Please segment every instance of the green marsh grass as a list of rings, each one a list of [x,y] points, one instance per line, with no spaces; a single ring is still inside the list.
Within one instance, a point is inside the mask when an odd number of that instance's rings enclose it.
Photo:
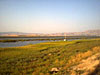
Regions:
[[[90,39],[86,40],[81,40],[69,41],[63,42],[65,41],[48,42],[31,45],[29,45],[18,47],[4,48],[0,48],[0,74],[3,75],[32,75],[32,74],[35,75],[53,75],[51,74],[50,73],[51,68],[56,67],[61,68],[61,69],[56,75],[68,74],[70,75],[70,74],[67,69],[68,69],[73,65],[68,63],[70,63],[70,62],[74,57],[75,56],[80,53],[80,54],[83,53],[87,52],[87,51],[92,49],[93,48],[97,46],[100,46],[100,39],[93,39],[89,40]]]

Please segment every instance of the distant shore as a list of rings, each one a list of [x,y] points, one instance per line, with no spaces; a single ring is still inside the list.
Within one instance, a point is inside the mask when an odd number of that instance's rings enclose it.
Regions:
[[[13,37],[9,36],[11,37],[0,36],[0,42],[12,42],[25,41],[45,41],[49,40],[47,41],[51,40],[50,41],[62,40],[66,37],[64,36],[42,36],[28,37],[23,37],[25,36],[21,37]],[[80,39],[87,39],[96,38],[100,38],[100,36],[67,36],[66,38],[67,40]]]
[[[40,41],[51,40],[55,41],[56,40],[63,40],[61,39],[16,39],[18,40],[14,39],[16,40],[12,39],[7,39],[9,40],[0,40],[0,42],[12,42],[25,41]]]

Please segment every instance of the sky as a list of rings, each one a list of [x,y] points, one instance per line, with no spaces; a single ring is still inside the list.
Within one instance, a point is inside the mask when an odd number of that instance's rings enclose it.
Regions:
[[[100,0],[0,0],[0,32],[20,32],[37,33],[51,33],[68,32],[79,32],[87,30],[98,29],[100,29]]]

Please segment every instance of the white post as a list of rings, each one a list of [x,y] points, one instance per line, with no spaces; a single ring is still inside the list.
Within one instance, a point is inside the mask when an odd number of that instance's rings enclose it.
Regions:
[[[65,36],[64,41],[66,41],[66,33],[63,35]]]

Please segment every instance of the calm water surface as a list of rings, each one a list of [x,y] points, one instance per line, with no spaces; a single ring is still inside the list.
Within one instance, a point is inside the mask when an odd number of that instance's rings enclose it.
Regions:
[[[30,44],[35,44],[44,42],[48,42],[46,41],[22,41],[24,42],[20,41],[18,42],[5,42],[7,43],[0,42],[0,47],[15,47],[22,46]]]
[[[44,42],[48,42],[48,40],[44,40],[42,41],[24,41],[12,42],[7,42],[3,43],[5,42],[0,42],[0,47],[15,47],[22,46],[30,44],[35,44]],[[20,39],[47,39],[47,36],[46,38],[44,37],[42,38],[0,38],[0,40],[15,39],[17,40]],[[77,39],[66,39],[69,41],[75,40]],[[54,37],[57,38],[64,38],[62,37]],[[55,41],[60,41],[58,40],[57,40]]]
[[[15,47],[27,45],[31,44],[35,44],[45,42],[51,42],[47,40],[45,41],[24,41],[12,42],[7,42],[3,43],[5,42],[0,42],[0,47],[3,47],[1,48],[6,47]],[[66,41],[78,40],[80,39],[70,39]],[[57,40],[55,41],[59,41],[61,40]]]
[[[30,44],[35,44],[44,42],[48,42],[48,40],[45,41],[45,40],[41,41],[26,41],[12,42],[4,42],[6,43],[0,42],[0,47],[13,47],[22,46]],[[7,38],[0,38],[0,40],[5,40],[10,39],[14,40],[25,39],[64,39],[64,37],[60,36],[62,37],[32,37],[22,38],[24,37],[18,38],[14,37],[13,39],[13,37]],[[73,40],[71,37],[67,37],[67,40],[70,41],[75,40],[80,40],[80,37],[73,37]],[[60,40],[55,40],[58,41]],[[78,39],[76,39],[76,38],[77,38]]]
[[[24,46],[24,45],[28,45],[28,44],[37,44],[37,43],[48,42],[48,40],[45,41],[45,40],[42,41],[19,41],[19,42],[5,42],[5,43],[4,42],[0,42],[0,47],[18,47],[18,46]],[[10,37],[10,38],[0,38],[0,40],[10,40],[11,39],[11,40],[19,40],[19,39],[23,39],[24,40],[24,39],[26,40],[26,39],[48,39],[49,38],[49,39],[52,39],[52,37],[27,37],[27,38],[24,38],[22,37],[22,38],[13,38],[13,37]],[[59,37],[55,37],[55,38],[59,38]],[[60,38],[62,38],[61,36]],[[54,38],[54,37],[53,37]]]

